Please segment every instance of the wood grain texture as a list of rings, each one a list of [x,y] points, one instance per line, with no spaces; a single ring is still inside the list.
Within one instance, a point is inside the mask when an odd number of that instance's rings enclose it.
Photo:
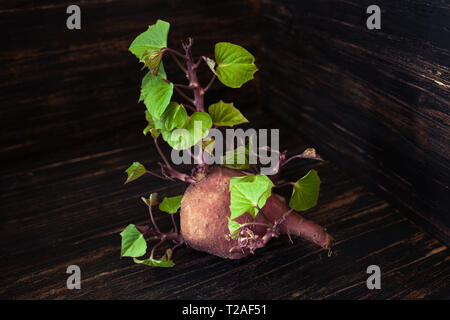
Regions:
[[[143,75],[136,60],[127,50],[132,39],[158,18],[172,22],[170,46],[178,46],[177,40],[193,35],[196,42],[194,54],[212,54],[213,43],[220,40],[241,44],[257,55],[256,62],[261,71],[256,79],[239,90],[223,89],[218,85],[213,87],[206,103],[215,103],[219,98],[237,103],[254,127],[281,128],[281,146],[297,154],[308,146],[308,139],[332,156],[322,139],[334,134],[320,121],[322,135],[308,127],[309,112],[301,123],[305,125],[306,140],[286,127],[289,121],[279,122],[259,110],[263,98],[279,109],[292,110],[292,102],[271,79],[281,71],[297,86],[297,71],[290,69],[285,60],[281,65],[263,47],[264,59],[259,56],[262,31],[271,37],[288,23],[287,34],[295,35],[295,20],[288,20],[290,12],[279,8],[280,17],[266,14],[259,20],[260,1],[103,0],[60,2],[48,0],[33,2],[14,0],[0,4],[0,35],[8,45],[0,53],[0,95],[2,127],[0,137],[0,154],[3,165],[0,170],[0,299],[13,299],[324,299],[449,298],[450,265],[448,248],[411,221],[399,210],[334,164],[339,158],[319,163],[304,161],[292,162],[283,174],[284,179],[295,180],[314,167],[323,179],[319,205],[306,213],[306,217],[326,227],[337,241],[332,256],[305,241],[280,237],[248,259],[228,261],[183,247],[175,252],[176,266],[172,269],[152,269],[134,264],[130,259],[120,259],[120,232],[128,223],[143,224],[148,222],[148,213],[139,198],[152,192],[171,196],[183,192],[185,184],[160,181],[152,177],[143,178],[124,186],[125,170],[133,161],[141,161],[148,169],[155,169],[159,160],[150,139],[140,133],[145,124],[142,105],[137,104],[139,83]],[[68,31],[65,27],[65,8],[75,2],[82,8],[82,31]],[[382,290],[372,291],[366,289],[366,267],[375,263],[382,268]],[[66,289],[66,267],[73,264],[81,267],[82,290]],[[326,82],[326,78],[305,77],[308,88],[318,105],[327,105],[329,97],[312,93],[313,84]],[[336,135],[332,139],[348,162],[354,153],[343,147],[344,136]],[[156,219],[162,229],[170,228],[170,217],[160,214]],[[173,64],[165,63],[170,76],[178,71]],[[445,60],[445,51],[435,50],[436,56]],[[291,89],[288,97],[298,98],[298,91]],[[267,28],[271,16],[274,29],[270,32]],[[283,196],[289,196],[290,189],[280,189]],[[261,96],[261,80],[267,81]],[[291,52],[293,66],[299,62]],[[446,74],[442,73],[439,81],[445,83]],[[314,72],[322,70],[318,63]]]
[[[448,186],[450,179],[449,127],[450,121],[450,6],[448,1],[379,1],[375,3],[381,8],[382,30],[367,30],[366,25],[366,9],[372,1],[316,1],[302,2],[287,0],[263,0],[262,8],[263,43],[261,77],[264,106],[295,128],[323,153],[326,157],[342,167],[350,174],[363,179],[364,183],[381,192],[382,196],[402,208],[417,222],[446,242],[450,241],[449,191]]]
[[[128,148],[113,149],[106,153],[90,154],[80,158],[10,173],[1,179],[7,183],[0,196],[2,216],[0,247],[4,258],[0,270],[0,297],[10,299],[285,299],[367,298],[372,299],[397,298],[449,298],[448,284],[450,269],[448,248],[405,218],[387,202],[381,199],[329,162],[298,161],[291,164],[283,174],[283,178],[293,180],[303,175],[311,168],[317,169],[323,181],[319,205],[304,216],[325,226],[337,241],[332,256],[310,243],[294,238],[292,245],[286,236],[272,240],[268,246],[249,258],[238,261],[225,260],[187,248],[181,248],[175,252],[176,266],[172,269],[152,269],[134,264],[130,259],[120,259],[120,232],[128,223],[147,224],[148,214],[138,197],[154,192],[174,196],[184,191],[184,184],[163,182],[153,177],[141,179],[124,186],[124,169],[132,160],[139,160],[152,169],[157,157],[148,142]],[[383,276],[383,290],[370,291],[366,287],[366,268],[372,264],[380,265]],[[79,265],[82,271],[82,290],[67,290],[65,269],[72,264]],[[289,148],[292,153],[300,152],[308,146],[300,139],[293,140],[289,131],[282,129],[282,148]],[[262,115],[256,112],[249,116],[253,126],[280,128],[280,124],[271,122]],[[158,214],[157,221],[162,229],[170,228],[170,218],[165,214]],[[290,190],[281,188],[280,193],[289,197]]]

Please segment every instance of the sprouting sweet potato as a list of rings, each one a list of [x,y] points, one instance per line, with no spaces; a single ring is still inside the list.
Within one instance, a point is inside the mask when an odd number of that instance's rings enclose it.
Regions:
[[[279,151],[278,128],[271,132],[271,144],[267,145],[268,129],[262,129],[259,134],[226,128],[227,138],[226,144],[218,127],[234,127],[249,121],[232,102],[219,101],[206,107],[204,97],[216,79],[229,88],[239,88],[252,79],[258,69],[253,55],[241,46],[226,42],[215,43],[214,59],[204,56],[194,59],[192,53],[193,39],[189,38],[182,43],[183,52],[166,46],[170,23],[158,20],[132,42],[129,49],[148,70],[142,80],[140,99],[146,105],[145,116],[147,124],[142,134],[151,136],[162,161],[158,163],[160,169],[148,170],[139,162],[135,162],[126,170],[128,183],[146,174],[170,181],[179,180],[190,184],[184,194],[173,197],[166,197],[160,202],[156,193],[142,199],[148,208],[151,224],[142,226],[129,225],[121,232],[122,240],[121,256],[132,257],[135,263],[159,267],[173,267],[172,251],[184,244],[220,257],[232,259],[242,258],[265,246],[272,238],[282,234],[296,235],[313,242],[326,249],[330,248],[332,239],[322,227],[301,217],[296,211],[304,211],[316,206],[319,194],[320,180],[316,170],[311,170],[297,181],[279,182],[280,170],[293,159],[323,160],[312,147],[302,153],[286,158],[287,151]],[[162,63],[164,56],[172,58],[187,78],[188,83],[173,83],[168,78]],[[164,233],[157,225],[153,212],[157,206],[159,210],[171,215],[172,230]],[[292,186],[292,195],[288,203],[281,197],[272,192],[282,186]],[[177,152],[172,152],[170,162],[159,145],[161,139],[176,151],[183,151],[183,155],[177,158]],[[211,80],[203,87],[196,71],[209,69]],[[168,242],[173,244],[160,259],[155,258],[156,250]],[[197,165],[188,173],[178,171],[173,164],[193,164]],[[147,254],[147,242],[156,241],[146,259],[141,258]],[[184,99],[183,103],[172,100],[174,90]],[[180,229],[173,215],[180,210]],[[233,150],[235,138],[241,144]],[[199,69],[203,62],[208,68]],[[231,148],[228,139],[232,135]],[[224,145],[228,148],[223,155]],[[257,136],[260,141],[253,140]]]

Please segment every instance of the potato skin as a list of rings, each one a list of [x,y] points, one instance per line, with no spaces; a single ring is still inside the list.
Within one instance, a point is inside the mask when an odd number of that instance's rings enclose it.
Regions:
[[[237,240],[233,240],[226,237],[229,233],[228,226],[228,218],[230,215],[229,207],[230,203],[229,182],[231,177],[242,176],[243,174],[238,171],[222,167],[213,167],[210,171],[202,180],[188,187],[181,202],[180,217],[181,232],[184,239],[189,246],[197,250],[206,252],[223,258],[234,259],[239,259],[248,255],[249,251],[237,251],[229,252],[232,248],[238,246]]]

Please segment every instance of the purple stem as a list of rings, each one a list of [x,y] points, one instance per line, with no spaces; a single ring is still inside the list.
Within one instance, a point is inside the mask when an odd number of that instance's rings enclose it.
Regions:
[[[178,234],[178,228],[175,221],[174,216],[173,214],[170,214],[172,222],[174,228],[174,232]]]
[[[166,178],[160,175],[148,170],[145,171],[145,172],[161,179],[166,179]]]
[[[193,103],[197,110],[198,111],[204,111],[204,89],[201,87],[197,77],[196,69],[196,65],[192,57],[191,50],[193,43],[193,39],[189,37],[187,43],[183,43],[183,47],[185,51],[185,56],[187,68],[187,74],[189,81],[189,85],[192,89],[194,94],[194,101]]]
[[[214,74],[207,86],[204,88],[204,92],[208,91],[211,86],[213,83],[216,77],[216,75]]]
[[[178,88],[179,87],[174,86],[174,89],[185,99],[189,102],[193,104],[195,104],[194,100],[190,98]]]
[[[158,234],[159,235],[161,234],[160,230],[157,225],[155,221],[153,216],[152,209],[151,205],[148,205],[149,211],[150,216],[152,224],[155,229],[155,230]]]
[[[159,146],[158,142],[158,138],[154,138],[155,145],[157,149],[157,150],[164,162],[168,168],[172,168],[171,167],[167,159],[162,151]]]

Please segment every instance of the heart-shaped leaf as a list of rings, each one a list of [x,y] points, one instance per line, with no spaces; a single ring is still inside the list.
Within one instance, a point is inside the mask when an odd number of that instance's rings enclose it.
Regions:
[[[183,150],[188,148],[192,146],[191,142],[191,138],[190,134],[187,130],[183,128],[179,128],[172,131],[165,131],[165,130],[161,132],[163,138],[173,149],[178,150]]]
[[[170,26],[170,23],[158,19],[156,23],[148,27],[148,30],[144,32],[137,36],[130,46],[129,49],[137,58],[141,60],[144,53],[154,50],[155,51],[167,47],[167,38]]]
[[[122,238],[121,247],[121,256],[134,257],[140,257],[146,253],[147,245],[145,240],[141,232],[132,224],[129,224],[120,234]]]
[[[144,103],[149,111],[153,118],[160,119],[163,113],[167,107],[170,102],[171,98],[173,94],[173,84],[167,82],[161,75],[153,76],[149,71],[148,78],[143,81],[143,85],[141,89],[141,97],[143,97]]]
[[[293,187],[293,192],[289,204],[291,208],[297,211],[304,211],[314,207],[317,203],[319,192],[321,182],[316,170],[310,170],[306,175],[298,180]]]
[[[174,149],[179,150],[183,150],[191,147],[199,141],[208,135],[209,130],[212,126],[212,122],[211,118],[208,113],[204,112],[194,112],[189,118],[185,124],[183,128],[178,128],[172,131],[162,131],[162,135],[164,140]]]
[[[143,78],[141,84],[141,88],[140,97],[138,102],[140,102],[144,100],[143,89],[147,84],[153,75],[154,76],[151,72],[148,72]],[[162,62],[161,64],[158,71],[157,76],[159,76],[164,79],[168,78],[167,77]]]
[[[183,105],[179,104],[175,102],[171,102],[167,107],[161,117],[161,121],[163,125],[163,129],[167,131],[171,131],[176,128],[181,128],[185,125],[187,118],[187,113]]]
[[[248,175],[250,176],[238,177],[234,177],[230,179],[230,203],[231,219],[234,219],[247,212],[254,217],[259,213],[259,209],[263,207],[270,196],[273,185],[272,181],[265,175]]]
[[[142,164],[138,162],[134,162],[128,169],[126,169],[127,176],[128,176],[126,181],[124,182],[127,183],[128,183],[137,179],[144,174],[145,174],[146,169],[145,168]]]
[[[183,197],[183,195],[178,195],[180,196],[170,197],[165,197],[161,203],[160,202],[159,209],[162,211],[172,214],[176,213],[179,209],[181,205],[181,201]]]
[[[233,103],[226,103],[222,101],[218,101],[220,102],[213,104],[209,106],[208,111],[211,117],[214,124],[218,126],[232,126],[248,122],[248,121],[236,107],[234,107]]]
[[[191,140],[192,145],[196,144],[199,141],[208,135],[209,130],[212,126],[212,120],[209,114],[205,112],[194,112],[190,117],[185,126],[191,135],[192,141]]]
[[[241,46],[225,42],[220,42],[215,45],[215,60],[217,64],[216,71],[219,80],[225,85],[234,88],[239,88],[245,83],[253,78],[253,74],[258,70],[254,63],[254,56]]]

